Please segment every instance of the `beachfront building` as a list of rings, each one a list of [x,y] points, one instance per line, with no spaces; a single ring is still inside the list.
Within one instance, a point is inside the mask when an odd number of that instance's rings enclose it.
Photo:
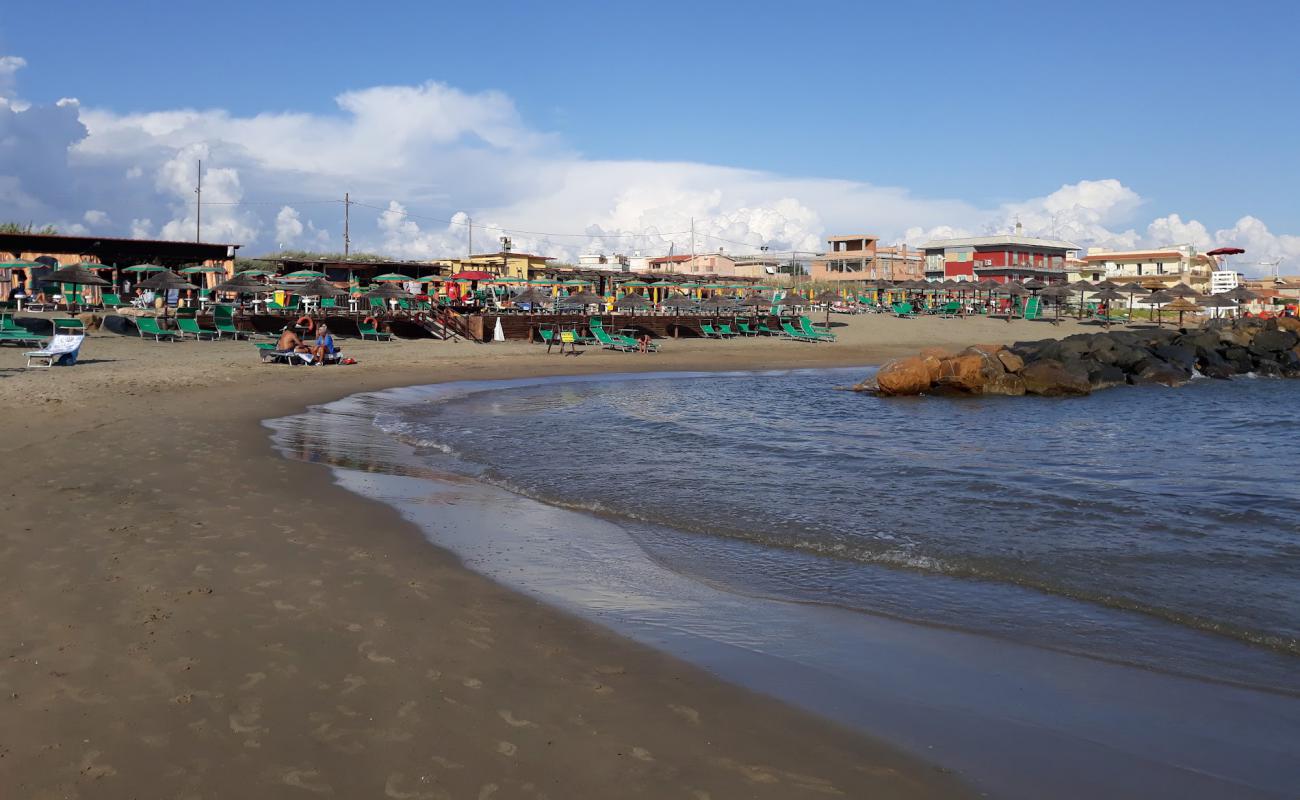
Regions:
[[[1085,266],[1083,272],[1084,278],[1091,281],[1110,280],[1120,283],[1136,282],[1146,286],[1162,285],[1167,288],[1181,282],[1190,287],[1202,291],[1208,291],[1216,263],[1211,256],[1197,252],[1194,246],[1188,243],[1145,250],[1110,250],[1091,248],[1083,259]]]
[[[821,282],[845,282],[875,280],[916,280],[924,278],[924,261],[919,251],[909,249],[906,245],[880,247],[877,236],[855,235],[829,237],[827,251],[816,257],[810,264],[810,280]]]
[[[0,261],[30,261],[45,265],[27,270],[0,271],[0,284],[6,291],[18,282],[20,272],[27,289],[39,291],[41,278],[59,267],[80,263],[101,264],[114,269],[99,271],[100,276],[116,286],[121,286],[123,280],[132,278],[132,274],[121,272],[124,268],[138,264],[154,264],[171,268],[200,265],[222,267],[227,275],[233,275],[235,256],[240,244],[153,240],[92,236],[21,233],[0,233]],[[212,286],[224,278],[220,273],[190,275],[186,278]]]
[[[584,270],[593,270],[626,273],[631,271],[630,260],[628,256],[617,254],[609,255],[598,253],[580,255],[578,267]]]
[[[467,258],[443,259],[434,262],[439,265],[448,267],[452,273],[484,273],[495,277],[525,280],[529,279],[546,267],[555,258],[540,255],[511,251],[501,251],[493,253],[473,254]]]
[[[1024,281],[1034,278],[1046,283],[1067,281],[1067,262],[1081,247],[1066,241],[1021,235],[1017,225],[1017,233],[930,241],[920,247],[925,254],[925,277],[930,280],[978,281],[988,279],[998,282]]]

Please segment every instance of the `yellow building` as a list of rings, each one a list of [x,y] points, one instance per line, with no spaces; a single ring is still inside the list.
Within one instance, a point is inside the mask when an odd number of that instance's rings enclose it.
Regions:
[[[531,254],[507,251],[493,253],[473,254],[467,258],[455,259],[441,259],[434,262],[437,266],[448,268],[452,274],[459,272],[487,272],[494,276],[526,280],[536,277],[535,273],[548,265],[555,258]]]

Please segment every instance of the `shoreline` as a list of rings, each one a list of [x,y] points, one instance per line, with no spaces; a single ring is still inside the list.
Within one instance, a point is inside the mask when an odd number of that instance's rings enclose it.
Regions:
[[[6,429],[5,452],[9,462],[38,465],[50,486],[25,486],[0,508],[13,527],[0,542],[7,555],[0,594],[16,622],[0,681],[8,697],[0,779],[28,795],[208,793],[277,796],[285,785],[322,793],[472,796],[491,787],[559,796],[595,795],[615,781],[631,794],[695,793],[703,798],[869,792],[888,797],[957,797],[969,792],[959,780],[881,743],[750,692],[501,587],[470,572],[383,506],[336,490],[325,473],[286,461],[272,449],[261,421],[362,391],[467,378],[715,368],[737,356],[709,347],[671,355],[545,360],[535,348],[428,347],[417,363],[369,369],[186,371],[184,357],[224,349],[240,360],[249,346],[190,344],[172,364],[143,342],[94,336],[78,368],[5,376],[0,395],[38,401],[39,419]],[[889,355],[852,348],[774,352],[755,349],[744,360],[772,369],[877,361]]]
[[[1175,786],[1183,797],[1244,796],[1273,798],[1282,770],[1269,742],[1286,737],[1286,719],[1300,708],[1289,694],[1269,699],[1271,691],[979,633],[845,607],[749,594],[674,570],[645,553],[612,519],[586,509],[554,505],[459,472],[447,473],[414,454],[414,445],[396,437],[355,459],[348,455],[348,442],[387,438],[373,430],[370,417],[392,409],[545,385],[642,380],[637,374],[438,384],[355,395],[315,411],[269,422],[286,456],[328,465],[336,483],[362,496],[383,500],[420,527],[430,544],[454,552],[467,567],[513,589],[707,669],[722,678],[800,707],[943,764],[995,796],[1120,797],[1129,785]],[[1246,741],[1226,740],[1199,722],[1203,716],[1233,727],[1254,720],[1258,732]],[[1022,772],[1021,759],[1030,755],[1056,765],[1050,773]],[[1072,675],[1080,688],[1075,691],[1041,675]],[[1254,760],[1267,778],[1241,771],[1239,764]],[[655,373],[656,377],[699,379],[705,374]],[[960,667],[935,653],[962,652]],[[921,677],[910,677],[895,664],[909,664]],[[514,516],[529,519],[527,526],[511,525]],[[991,749],[980,743],[985,736],[999,743]],[[1107,685],[1104,694],[1082,688]],[[1267,710],[1275,702],[1291,710]],[[1152,749],[1144,738],[1165,743]],[[1120,726],[1103,720],[1128,719]]]

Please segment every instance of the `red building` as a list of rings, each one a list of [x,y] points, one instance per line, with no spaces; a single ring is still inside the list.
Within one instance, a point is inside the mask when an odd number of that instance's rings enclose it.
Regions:
[[[1026,236],[1017,233],[991,236],[931,241],[922,246],[925,256],[925,270],[927,279],[942,280],[946,279],[979,281],[989,279],[1000,282],[1023,281],[1034,278],[1047,283],[1066,281],[1067,261],[1080,247],[1069,242]]]

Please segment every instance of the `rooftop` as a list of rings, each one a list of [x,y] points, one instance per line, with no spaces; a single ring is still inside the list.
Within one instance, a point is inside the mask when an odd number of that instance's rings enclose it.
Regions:
[[[956,247],[980,247],[1006,245],[1017,245],[1021,246],[1071,250],[1081,250],[1080,246],[1066,241],[1011,234],[1001,234],[1001,235],[934,240],[923,244],[920,248],[926,250]]]

